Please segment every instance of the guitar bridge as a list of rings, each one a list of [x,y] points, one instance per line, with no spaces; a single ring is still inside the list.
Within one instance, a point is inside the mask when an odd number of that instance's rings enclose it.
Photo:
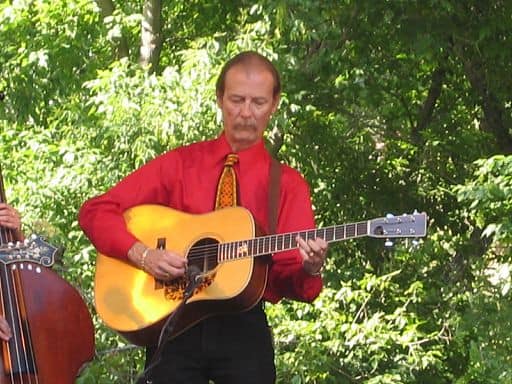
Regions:
[[[186,277],[182,277],[163,283],[164,287],[164,295],[167,300],[174,301],[179,301],[183,300],[186,287],[187,287],[187,281]],[[202,291],[212,284],[215,277],[215,273],[211,273],[203,275],[202,282],[198,285],[194,291],[194,295]]]

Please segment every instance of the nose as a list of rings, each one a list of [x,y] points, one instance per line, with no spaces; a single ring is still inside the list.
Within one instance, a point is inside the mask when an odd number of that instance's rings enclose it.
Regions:
[[[250,103],[246,101],[241,106],[240,115],[243,117],[250,117],[251,115],[251,108]]]

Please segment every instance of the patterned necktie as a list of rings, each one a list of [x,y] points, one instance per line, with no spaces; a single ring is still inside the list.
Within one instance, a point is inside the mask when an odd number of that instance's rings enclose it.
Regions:
[[[226,207],[237,206],[237,187],[236,176],[235,172],[233,168],[234,164],[238,162],[238,155],[233,153],[227,156],[222,173],[219,180],[217,188],[217,192],[215,204],[215,209],[218,209]]]

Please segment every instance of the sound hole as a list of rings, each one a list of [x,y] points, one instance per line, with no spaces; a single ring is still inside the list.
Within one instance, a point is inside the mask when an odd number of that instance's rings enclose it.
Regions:
[[[199,268],[204,274],[216,268],[217,264],[217,252],[218,248],[214,246],[219,242],[212,238],[204,238],[195,243],[191,248],[189,252],[187,257],[189,266],[195,266]]]
[[[218,253],[218,249],[215,245],[219,242],[212,238],[204,238],[194,243],[187,256],[188,263],[189,267],[194,266],[203,273],[202,281],[195,290],[193,294],[197,294],[212,284],[215,277],[215,269],[218,264],[217,259]],[[186,276],[164,283],[166,299],[173,301],[179,301],[183,299],[185,290],[188,282]]]

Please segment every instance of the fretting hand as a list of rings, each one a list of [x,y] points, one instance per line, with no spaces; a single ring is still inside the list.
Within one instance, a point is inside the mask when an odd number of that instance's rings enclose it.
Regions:
[[[303,264],[304,270],[308,273],[312,275],[319,275],[324,265],[327,252],[328,248],[328,243],[324,239],[320,238],[305,240],[298,236],[297,238],[296,238],[300,253],[303,259]]]
[[[21,217],[17,210],[10,205],[6,203],[0,203],[0,226],[13,230],[14,240],[19,241],[23,241],[24,237],[23,233],[21,229]]]

